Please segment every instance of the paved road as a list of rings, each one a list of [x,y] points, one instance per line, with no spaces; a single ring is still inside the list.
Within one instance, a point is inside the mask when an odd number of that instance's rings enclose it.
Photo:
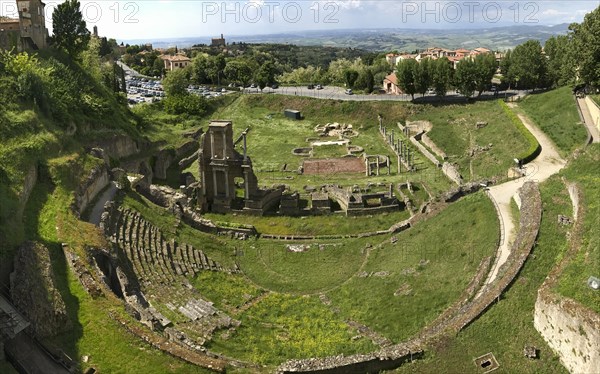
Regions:
[[[600,143],[600,132],[596,126],[595,127],[594,121],[588,107],[586,100],[583,98],[577,98],[577,102],[581,111],[584,120],[584,124],[587,128],[592,137],[592,143]]]
[[[273,89],[268,87],[264,89],[262,93],[267,94],[280,94],[294,96],[301,96],[317,98],[350,101],[411,101],[411,95],[373,94],[357,94],[349,95],[345,94],[345,89],[341,87],[331,86],[326,86],[321,90],[313,89],[309,89],[305,86],[296,86],[294,87],[281,87],[277,89]],[[486,99],[510,96],[526,96],[526,91],[510,91],[506,93],[502,92],[499,96],[494,96],[494,92],[485,92],[481,97]],[[415,102],[438,102],[438,98],[434,95],[415,95]],[[444,100],[449,101],[463,101],[466,99],[455,91],[449,91]],[[261,94],[260,90],[256,88],[246,88],[242,91],[246,93]]]
[[[486,280],[487,285],[496,279],[499,269],[506,261],[510,253],[510,245],[512,242],[515,234],[510,205],[512,197],[516,194],[517,190],[527,181],[531,181],[542,182],[559,171],[566,165],[566,161],[560,156],[552,141],[535,125],[526,117],[522,115],[518,115],[521,120],[527,128],[536,138],[541,146],[542,150],[539,156],[533,161],[525,166],[526,175],[515,180],[491,187],[489,190],[490,195],[497,204],[499,209],[499,218],[502,222],[502,227],[503,231],[502,236],[503,240],[498,249],[496,261]],[[515,104],[509,104],[511,107]]]

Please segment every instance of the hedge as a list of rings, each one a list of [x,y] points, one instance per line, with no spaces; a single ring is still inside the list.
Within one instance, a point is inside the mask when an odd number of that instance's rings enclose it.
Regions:
[[[503,100],[498,100],[499,105],[500,105],[505,113],[510,119],[515,126],[527,140],[529,144],[528,149],[520,154],[516,157],[522,165],[528,163],[532,161],[539,155],[541,151],[541,147],[537,140],[525,126],[515,113],[513,112]]]

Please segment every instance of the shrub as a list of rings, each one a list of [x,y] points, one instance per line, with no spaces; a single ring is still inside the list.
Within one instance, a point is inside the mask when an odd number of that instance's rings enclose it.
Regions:
[[[498,100],[499,104],[515,126],[527,140],[529,145],[528,149],[524,152],[518,155],[517,159],[523,164],[530,162],[534,159],[539,155],[541,151],[541,147],[538,142],[536,138],[532,135],[515,113],[510,109],[504,101]]]
[[[201,97],[193,95],[186,94],[182,95],[177,95],[169,96],[163,101],[163,105],[166,112],[170,114],[181,114],[196,115],[200,116],[206,113],[207,107],[207,103],[205,99]]]

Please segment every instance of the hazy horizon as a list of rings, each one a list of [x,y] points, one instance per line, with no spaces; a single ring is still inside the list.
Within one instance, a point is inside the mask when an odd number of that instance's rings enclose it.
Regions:
[[[582,21],[584,15],[600,5],[600,0],[540,1],[497,0],[492,1],[424,1],[356,0],[329,1],[325,0],[237,0],[231,1],[175,0],[110,1],[80,0],[82,13],[91,31],[97,25],[100,35],[119,40],[155,40],[217,37],[221,34],[232,36],[267,35],[294,32],[365,29],[457,30],[466,29],[484,29],[496,27],[538,25],[548,26]],[[15,16],[16,5],[14,0],[0,0],[0,16]],[[46,0],[47,23],[50,31],[52,10],[63,0],[55,1]]]

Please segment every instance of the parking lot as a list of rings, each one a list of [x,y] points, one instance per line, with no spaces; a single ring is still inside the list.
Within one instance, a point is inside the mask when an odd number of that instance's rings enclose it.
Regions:
[[[127,97],[129,105],[132,106],[141,103],[146,103],[161,101],[166,95],[161,81],[157,79],[127,75],[126,80]],[[208,99],[220,96],[231,92],[225,88],[219,87],[209,87],[205,86],[189,85],[186,90],[191,94],[192,94],[204,97]]]

